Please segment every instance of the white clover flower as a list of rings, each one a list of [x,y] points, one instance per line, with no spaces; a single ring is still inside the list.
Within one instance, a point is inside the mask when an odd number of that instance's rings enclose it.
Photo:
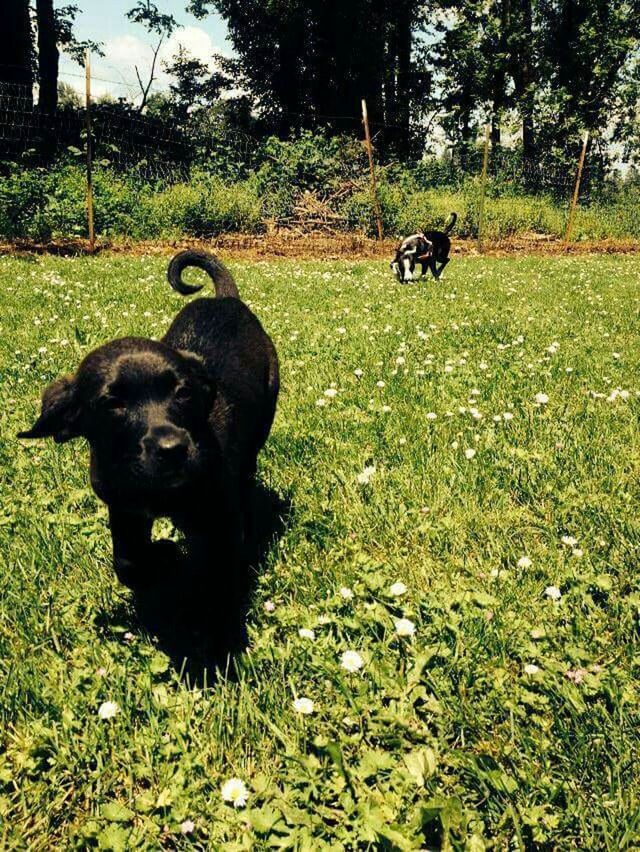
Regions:
[[[536,404],[541,405],[545,405],[549,402],[549,398],[547,394],[540,392],[535,395],[535,400]]]
[[[376,385],[379,388],[384,388],[385,386],[385,382],[381,380],[377,382]]]
[[[524,665],[524,670],[525,674],[530,675],[534,675],[540,671],[539,667],[536,664],[531,663]]]
[[[263,605],[265,612],[270,613],[274,611],[276,607],[275,608],[275,604],[272,601],[268,600]]]
[[[314,702],[308,698],[303,697],[293,700],[293,707],[296,712],[303,715],[308,715],[313,714],[314,710]]]
[[[512,412],[506,411],[508,412],[504,412],[502,416],[504,421],[509,421],[513,419],[514,415]]]
[[[337,389],[333,388],[329,388],[324,391],[324,395],[329,398],[333,398],[338,395],[336,394],[338,393]]]
[[[238,778],[231,778],[225,782],[221,787],[221,796],[224,802],[233,804],[234,808],[243,808],[246,804],[249,794],[249,792],[244,782]]]
[[[408,591],[406,586],[402,581],[398,581],[390,586],[389,592],[392,596],[397,597],[404,595]]]
[[[526,556],[522,556],[517,562],[517,567],[522,569],[526,569],[532,566],[532,560]]]
[[[343,653],[341,657],[341,667],[350,673],[355,673],[363,667],[364,663],[363,659],[359,653],[352,650],[348,650]]]
[[[106,701],[101,704],[98,710],[98,715],[101,719],[106,720],[115,717],[118,713],[120,709],[117,703],[113,701]]]
[[[415,626],[413,622],[405,618],[394,620],[395,630],[398,636],[404,637],[408,637],[414,635],[415,631]]]
[[[465,457],[469,460],[473,459],[476,454],[476,450],[472,448],[466,448],[464,452]]]
[[[315,639],[315,634],[313,630],[308,628],[301,628],[298,632],[299,636],[306,639],[313,640]]]
[[[354,371],[354,375],[359,378],[363,376],[363,374],[364,374],[362,369],[359,368]]]
[[[426,419],[429,420],[433,421],[437,419],[437,414],[434,412],[430,412],[426,414]]]
[[[375,465],[370,465],[365,467],[361,473],[357,475],[357,480],[358,484],[363,485],[368,485],[376,472],[376,468]]]
[[[544,592],[547,597],[554,601],[557,601],[561,599],[562,595],[561,591],[558,587],[554,586],[547,586]]]
[[[325,406],[326,404],[326,399],[322,398],[321,398],[316,401],[316,406],[321,407]]]
[[[401,356],[399,356],[396,360],[396,364],[402,366],[400,365],[404,365],[406,362],[406,361],[405,357]]]
[[[578,542],[576,538],[572,536],[566,535],[561,538],[562,544],[572,548],[576,546]]]
[[[347,587],[341,587],[339,591],[340,594],[343,599],[348,600],[353,599],[354,595],[353,591]]]
[[[583,550],[579,548],[574,548],[572,551],[572,555],[577,558],[581,558],[584,554]]]
[[[195,826],[194,822],[191,820],[184,820],[180,826],[180,830],[183,835],[188,835],[194,832]]]

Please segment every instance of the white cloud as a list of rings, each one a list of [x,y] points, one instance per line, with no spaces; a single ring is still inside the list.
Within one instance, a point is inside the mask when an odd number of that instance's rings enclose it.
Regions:
[[[153,58],[153,45],[151,39],[147,40],[136,35],[124,34],[106,41],[103,47],[104,57],[92,57],[92,92],[94,99],[108,94],[114,98],[125,97],[132,100],[140,100],[140,88],[136,78],[136,65],[144,83],[148,80]],[[212,55],[223,50],[214,44],[209,34],[195,25],[178,28],[160,48],[152,91],[160,91],[168,88],[170,78],[163,69],[163,63],[169,62],[183,47],[194,58],[206,64],[212,71],[216,66]],[[79,73],[78,66],[72,64],[68,58],[62,57],[60,79],[70,83],[80,92],[84,93],[83,74]]]

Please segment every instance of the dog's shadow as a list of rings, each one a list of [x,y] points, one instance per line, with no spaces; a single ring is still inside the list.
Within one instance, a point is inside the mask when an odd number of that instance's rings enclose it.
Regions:
[[[247,648],[247,615],[258,578],[270,551],[285,531],[291,510],[291,501],[256,483],[252,494],[251,531],[245,546],[246,555],[241,565],[236,562],[233,570],[225,553],[215,552],[202,565],[202,556],[195,568],[185,556],[176,565],[176,569],[133,595],[134,620],[131,624],[131,608],[112,613],[108,621],[129,622],[133,631],[149,633],[160,650],[168,655],[175,670],[192,685],[211,685],[221,672],[227,677],[234,676],[234,658]]]

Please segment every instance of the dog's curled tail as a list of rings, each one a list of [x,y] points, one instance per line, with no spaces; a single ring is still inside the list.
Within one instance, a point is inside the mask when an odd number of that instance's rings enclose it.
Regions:
[[[182,272],[189,267],[196,267],[205,271],[212,279],[217,297],[226,297],[239,298],[239,292],[231,274],[225,266],[213,255],[203,251],[193,250],[184,250],[175,255],[170,262],[167,272],[167,277],[172,288],[183,295],[189,295],[200,291],[203,285],[191,285],[184,282],[182,278]]]
[[[451,212],[449,216],[445,225],[444,231],[447,235],[452,231],[457,221],[457,213]]]

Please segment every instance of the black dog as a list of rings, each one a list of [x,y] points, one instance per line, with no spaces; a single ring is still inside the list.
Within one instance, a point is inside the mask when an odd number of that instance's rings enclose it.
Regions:
[[[406,238],[400,245],[396,251],[395,258],[390,265],[401,284],[414,279],[414,272],[417,264],[421,265],[421,275],[425,276],[428,267],[435,279],[439,279],[448,262],[451,243],[449,236],[457,220],[457,215],[454,211],[450,216],[443,231],[434,230],[417,233]]]
[[[171,518],[197,554],[216,558],[224,538],[231,553],[241,554],[246,527],[248,495],[259,452],[268,437],[276,409],[279,386],[278,358],[272,342],[251,310],[241,302],[232,274],[214,257],[203,252],[185,251],[172,258],[168,271],[169,282],[179,293],[190,294],[202,288],[185,284],[181,277],[183,269],[193,265],[206,271],[213,280],[217,299],[196,299],[179,313],[161,342],[132,337],[115,340],[95,349],[82,361],[75,375],[61,378],[44,390],[41,415],[31,429],[18,435],[23,438],[53,437],[58,443],[82,436],[89,441],[91,483],[97,495],[108,505],[115,570],[120,581],[133,588],[141,588],[176,555],[171,542],[151,542],[152,520],[163,515]]]

